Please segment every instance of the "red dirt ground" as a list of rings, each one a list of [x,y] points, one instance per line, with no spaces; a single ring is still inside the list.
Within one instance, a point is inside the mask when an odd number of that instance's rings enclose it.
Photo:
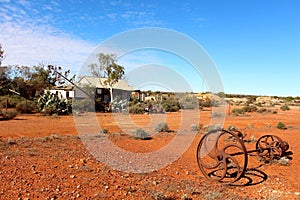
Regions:
[[[266,113],[249,113],[245,116],[236,116],[232,115],[226,116],[225,128],[232,125],[244,131],[249,139],[253,134],[256,139],[265,134],[272,134],[277,135],[289,143],[291,152],[290,159],[286,166],[276,162],[269,164],[259,162],[257,156],[249,156],[248,170],[243,178],[232,185],[226,185],[206,180],[197,166],[196,155],[196,147],[204,133],[197,134],[193,142],[189,148],[178,160],[167,166],[149,173],[129,173],[115,170],[98,161],[88,152],[77,134],[73,116],[63,116],[19,115],[15,120],[5,121],[0,121],[0,199],[300,199],[300,160],[299,156],[300,148],[300,107],[295,107],[287,112],[278,110],[278,114]],[[108,130],[109,139],[121,148],[134,152],[150,152],[158,149],[169,143],[176,133],[163,133],[156,135],[150,140],[136,140],[122,133],[115,123],[112,115],[108,113],[97,113],[97,117],[102,128]],[[167,113],[166,121],[171,130],[177,130],[181,115],[179,111],[178,113]],[[147,125],[150,120],[149,115],[131,115],[132,121],[141,126]],[[210,121],[210,111],[200,111],[200,124],[207,125]],[[277,123],[281,121],[288,125],[288,130],[281,130],[276,128]],[[247,149],[252,149],[254,144],[246,144]]]

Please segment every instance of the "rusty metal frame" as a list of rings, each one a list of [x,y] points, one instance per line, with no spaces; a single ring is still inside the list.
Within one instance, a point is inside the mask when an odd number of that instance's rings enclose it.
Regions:
[[[273,135],[265,135],[259,138],[256,143],[254,150],[247,151],[242,136],[244,135],[238,131],[232,132],[224,129],[220,129],[211,131],[205,134],[200,141],[197,148],[197,160],[199,168],[203,174],[207,179],[224,183],[232,183],[239,180],[245,173],[247,169],[248,161],[248,154],[255,152],[259,156],[265,159],[278,159],[284,155],[289,148],[288,142],[283,141],[280,137]]]

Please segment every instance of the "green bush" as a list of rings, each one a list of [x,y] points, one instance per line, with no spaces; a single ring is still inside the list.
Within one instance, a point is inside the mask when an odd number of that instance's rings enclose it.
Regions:
[[[147,111],[149,111],[149,113],[157,113],[172,112],[176,112],[181,108],[179,102],[174,96],[168,97],[170,96],[161,98],[161,101],[154,101],[154,100],[143,102],[139,102],[135,99],[129,102],[129,113],[138,114],[143,114],[146,112],[147,108],[151,108]]]
[[[195,108],[199,107],[199,105],[197,101],[197,98],[194,96],[189,96],[185,95],[181,97],[180,98],[179,100],[181,109],[190,110],[197,109]]]
[[[16,107],[17,112],[22,113],[31,113],[36,111],[37,106],[33,101],[29,101],[25,100],[26,101],[22,101],[17,104]]]
[[[245,112],[256,112],[257,111],[257,107],[253,105],[249,105],[247,106],[246,106],[242,108],[244,111]]]
[[[100,131],[101,132],[99,133],[106,134],[108,133],[108,129],[103,129]]]
[[[75,112],[82,112],[93,111],[94,107],[93,101],[90,99],[74,99],[72,102],[72,110]]]
[[[143,130],[144,129],[139,128],[133,132],[133,136],[135,139],[139,139],[144,140],[149,139],[149,137],[148,133]]]
[[[171,130],[169,128],[167,124],[168,123],[162,122],[156,125],[158,126],[155,127],[155,131],[160,132],[167,132]]]
[[[199,131],[200,129],[198,125],[194,124],[193,123],[190,127],[190,128],[192,132]]]
[[[286,126],[283,122],[279,122],[277,125],[277,128],[280,129],[284,130],[288,128]]]
[[[198,99],[198,103],[200,108],[207,107],[212,107],[213,106],[213,102],[210,100],[204,100],[200,99],[199,101]]]
[[[291,109],[289,107],[286,103],[285,105],[283,105],[279,108],[283,111],[286,111]]]
[[[232,111],[233,114],[238,115],[244,115],[244,109],[234,108]]]
[[[256,111],[259,113],[264,113],[268,111],[266,108],[261,108]]]
[[[213,112],[211,117],[214,118],[218,118],[224,116],[222,113],[217,112]]]
[[[8,111],[4,113],[2,113],[3,119],[6,120],[14,119],[17,115],[17,112],[15,111],[9,111],[11,110]]]
[[[6,107],[8,108],[16,108],[16,106],[20,101],[25,100],[25,98],[15,95],[7,95],[5,96],[0,96],[0,104],[4,107],[8,106]]]
[[[41,112],[42,113],[46,115],[52,115],[57,113],[57,110],[56,105],[53,104],[45,107],[44,108]]]
[[[42,94],[38,100],[38,103],[39,109],[42,113],[50,115],[55,113],[56,114],[67,114],[72,112],[72,101],[64,98],[58,93],[50,93],[49,91],[46,93]]]
[[[139,102],[137,103],[130,103],[129,108],[129,113],[137,114],[141,114],[145,113],[145,109],[147,108],[147,104]]]
[[[176,98],[170,98],[168,99],[163,101],[162,104],[163,108],[165,112],[177,112],[180,108],[179,102],[178,102]]]

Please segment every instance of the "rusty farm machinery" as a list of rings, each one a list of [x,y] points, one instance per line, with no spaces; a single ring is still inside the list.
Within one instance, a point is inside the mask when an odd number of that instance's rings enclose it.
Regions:
[[[205,177],[209,180],[217,181],[223,183],[232,183],[239,180],[245,173],[247,169],[248,161],[248,154],[253,153],[262,158],[266,160],[279,159],[286,153],[289,148],[289,144],[281,139],[280,137],[273,135],[265,135],[261,137],[257,140],[255,145],[255,149],[251,150],[247,150],[243,138],[243,134],[238,131],[231,131],[223,129],[211,131],[205,134],[200,141],[197,148],[197,159],[198,165],[201,171]]]

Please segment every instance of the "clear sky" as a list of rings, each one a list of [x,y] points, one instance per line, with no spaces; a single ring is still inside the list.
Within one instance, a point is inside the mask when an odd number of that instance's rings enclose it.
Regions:
[[[113,35],[136,28],[151,27],[159,27],[171,29],[182,33],[193,39],[205,49],[215,64],[223,81],[225,93],[288,96],[300,96],[299,78],[300,74],[300,1],[294,0],[196,0],[181,1],[173,0],[147,0],[143,1],[133,0],[48,0],[31,1],[23,0],[0,0],[0,42],[7,55],[2,65],[36,65],[40,63],[61,65],[66,69],[70,69],[75,73],[79,70],[86,57],[100,43]]]

